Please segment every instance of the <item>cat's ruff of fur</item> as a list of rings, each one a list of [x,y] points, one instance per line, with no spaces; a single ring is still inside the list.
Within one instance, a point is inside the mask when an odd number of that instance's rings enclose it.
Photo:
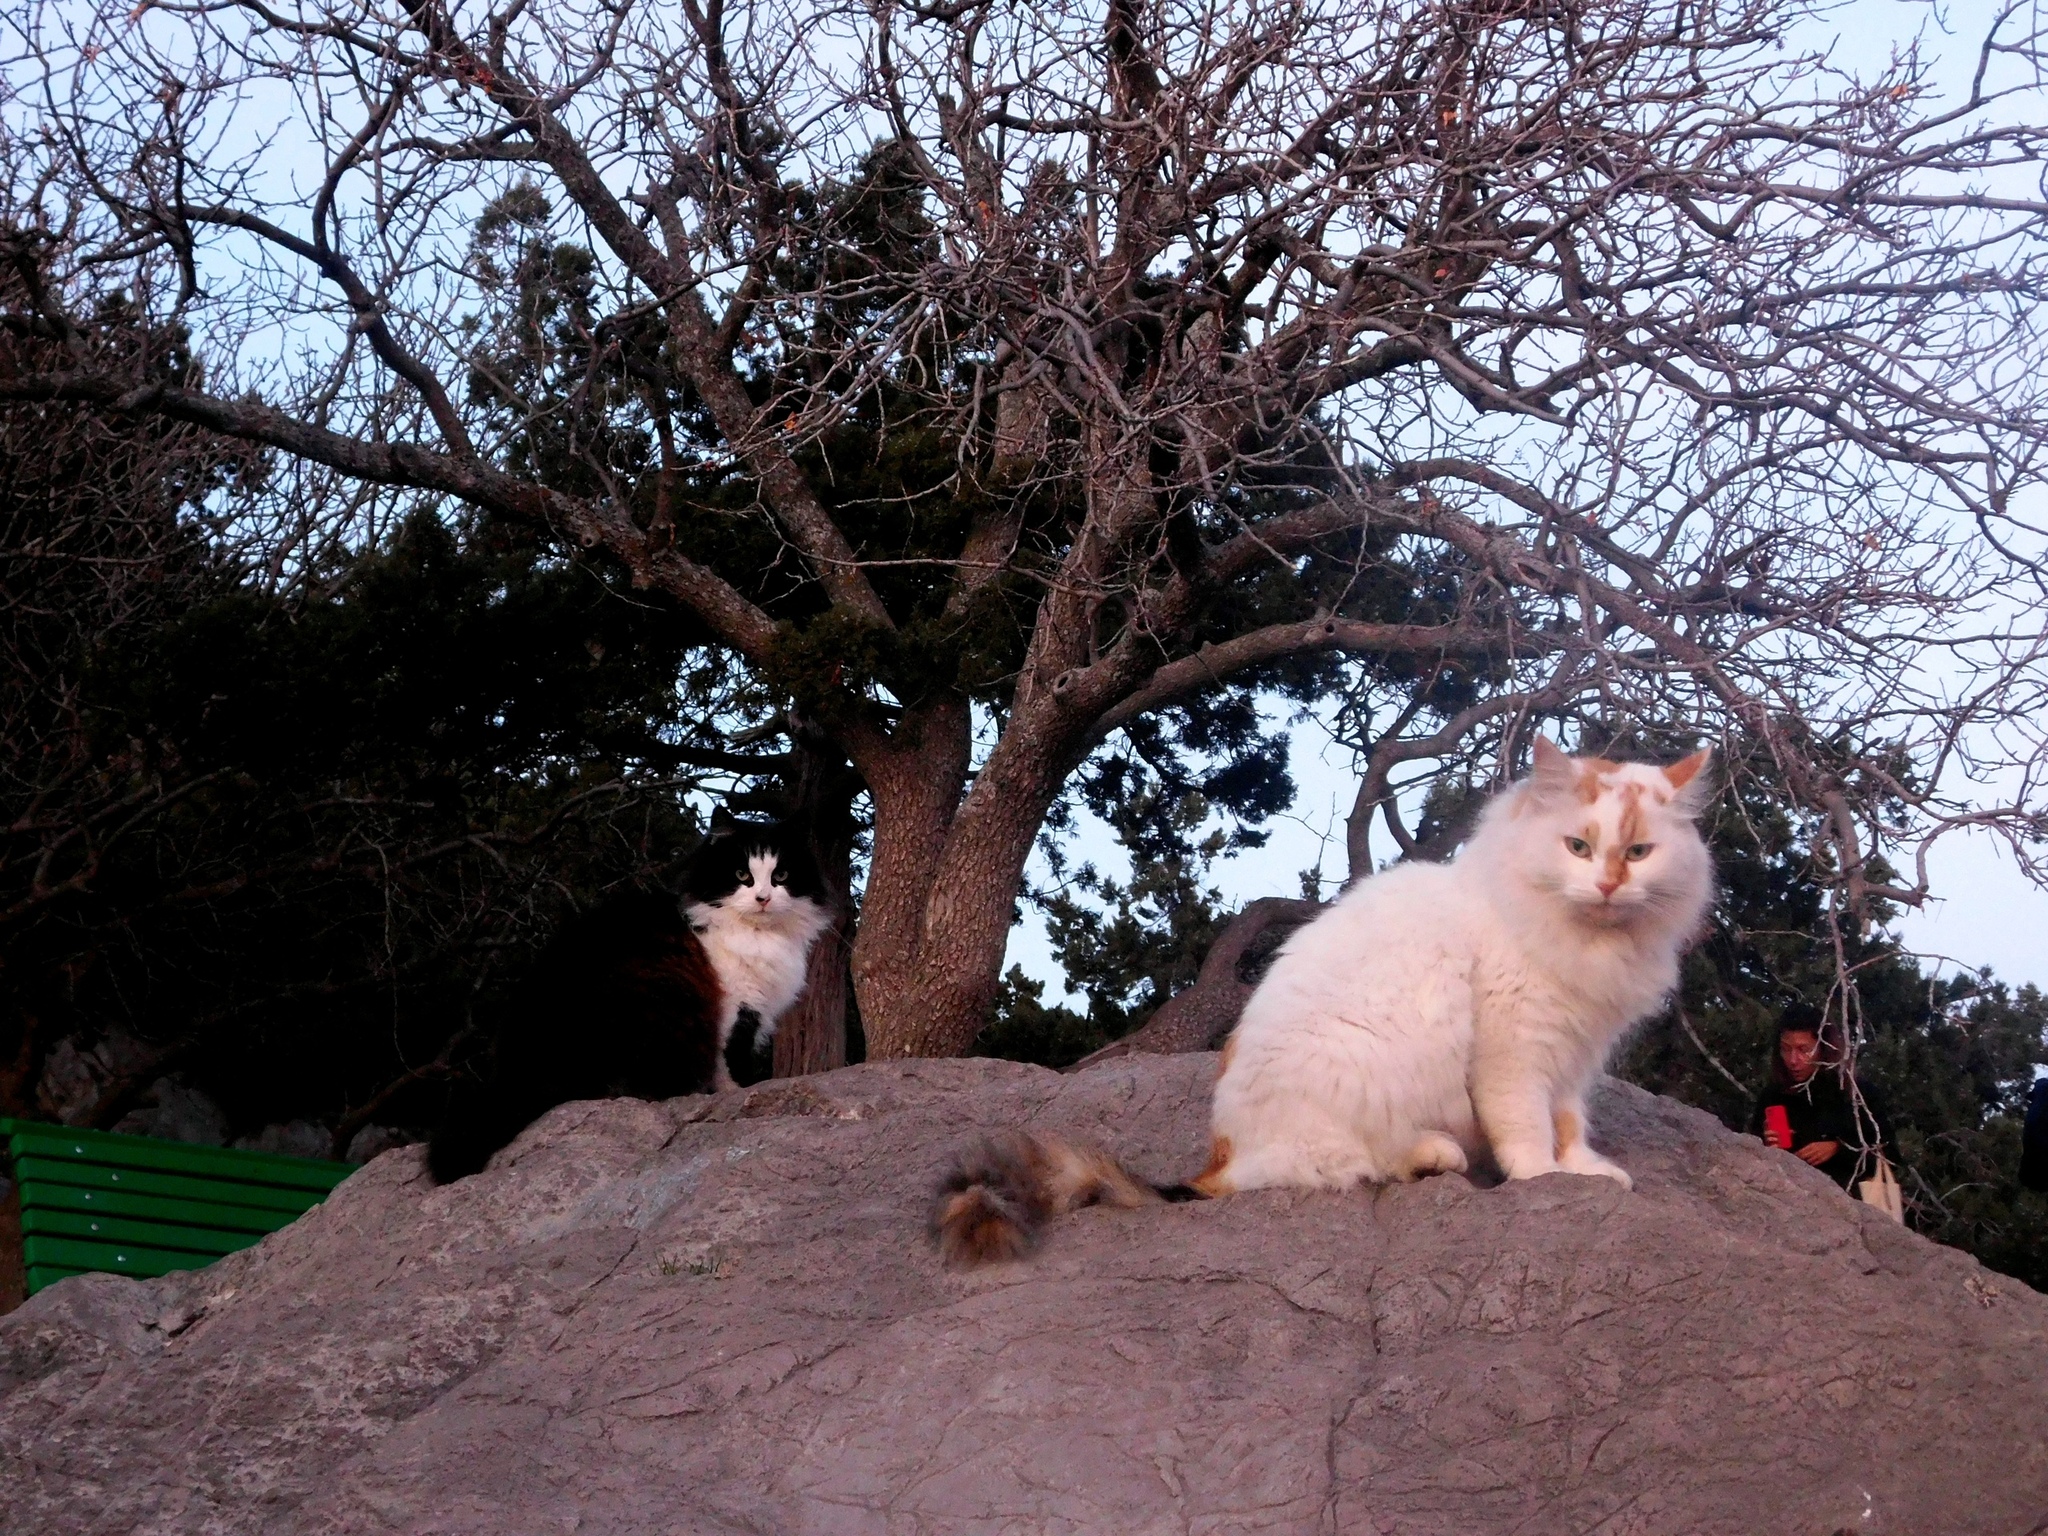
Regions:
[[[1571,757],[1539,740],[1535,771],[1493,801],[1453,863],[1400,865],[1356,884],[1284,943],[1226,1045],[1212,1103],[1210,1164],[1185,1188],[1202,1197],[1270,1186],[1329,1188],[1457,1171],[1488,1159],[1511,1180],[1560,1171],[1630,1178],[1585,1143],[1584,1094],[1617,1040],[1675,987],[1681,953],[1700,928],[1712,895],[1711,861],[1692,821],[1706,799],[1705,751],[1667,768]],[[1044,1219],[1101,1195],[1071,1176],[1040,1188],[1043,1170],[1109,1161],[1102,1153],[1030,1137],[1032,1150],[992,1141],[970,1163],[985,1179],[948,1178],[933,1212],[934,1229],[950,1262],[966,1264],[1027,1249]]]

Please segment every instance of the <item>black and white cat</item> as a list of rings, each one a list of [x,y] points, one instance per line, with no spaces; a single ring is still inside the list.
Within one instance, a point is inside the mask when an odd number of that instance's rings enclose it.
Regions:
[[[777,1024],[803,989],[810,949],[832,915],[802,827],[722,822],[685,868],[681,898],[664,892],[624,891],[562,925],[507,1014],[486,1075],[459,1083],[429,1150],[429,1170],[442,1184],[472,1173],[546,1110],[574,1099],[620,1096],[659,1099],[755,1082],[768,1075],[768,1048]]]

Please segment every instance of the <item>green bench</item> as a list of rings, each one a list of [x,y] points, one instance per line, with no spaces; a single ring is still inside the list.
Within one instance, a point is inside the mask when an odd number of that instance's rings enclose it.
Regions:
[[[212,1147],[0,1118],[0,1142],[18,1188],[28,1293],[87,1270],[147,1277],[204,1266],[286,1225],[320,1201],[355,1169],[355,1165],[261,1152]]]

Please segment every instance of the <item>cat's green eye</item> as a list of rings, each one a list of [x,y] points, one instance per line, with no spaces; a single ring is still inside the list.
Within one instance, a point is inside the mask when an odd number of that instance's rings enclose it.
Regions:
[[[1654,845],[1649,843],[1637,843],[1629,846],[1626,851],[1626,858],[1630,861],[1639,861],[1647,857],[1653,849]]]
[[[1591,858],[1593,850],[1591,844],[1585,839],[1577,837],[1566,837],[1564,841],[1567,848],[1575,856],[1581,858]]]
[[[788,878],[787,873],[778,868],[772,875],[772,883],[779,886],[786,885]]]
[[[743,868],[736,871],[736,878],[740,885],[750,886],[754,883],[751,873],[748,869]]]

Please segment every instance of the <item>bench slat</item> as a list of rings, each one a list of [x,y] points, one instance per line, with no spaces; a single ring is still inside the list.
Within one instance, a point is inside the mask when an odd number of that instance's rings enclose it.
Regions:
[[[37,1235],[23,1237],[26,1263],[32,1270],[39,1266],[58,1265],[75,1269],[153,1277],[177,1271],[203,1268],[219,1256],[179,1250],[158,1249],[134,1244],[107,1244],[71,1238]]]
[[[129,1220],[102,1215],[25,1208],[21,1219],[24,1235],[47,1235],[174,1251],[185,1251],[217,1257],[240,1250],[260,1238],[261,1234],[228,1232],[177,1223]]]
[[[37,1182],[24,1202],[40,1208],[183,1224],[261,1236],[277,1229],[304,1213],[300,1208],[284,1209],[219,1203],[182,1196],[161,1196],[121,1189],[93,1189]]]
[[[246,1183],[304,1189],[326,1193],[354,1171],[352,1165],[240,1149],[207,1147],[124,1134],[80,1130],[52,1125],[15,1121],[10,1123],[13,1154],[18,1157],[36,1156],[61,1161],[231,1180]]]
[[[32,1295],[61,1279],[85,1272],[108,1272],[143,1277],[201,1268],[294,1221],[355,1171],[353,1165],[237,1149],[215,1148],[0,1118],[0,1146],[20,1193],[24,1262]]]
[[[220,1204],[232,1204],[297,1214],[325,1197],[323,1192],[292,1189],[128,1168],[115,1168],[26,1156],[16,1158],[17,1178],[25,1190],[30,1184],[125,1191]]]

